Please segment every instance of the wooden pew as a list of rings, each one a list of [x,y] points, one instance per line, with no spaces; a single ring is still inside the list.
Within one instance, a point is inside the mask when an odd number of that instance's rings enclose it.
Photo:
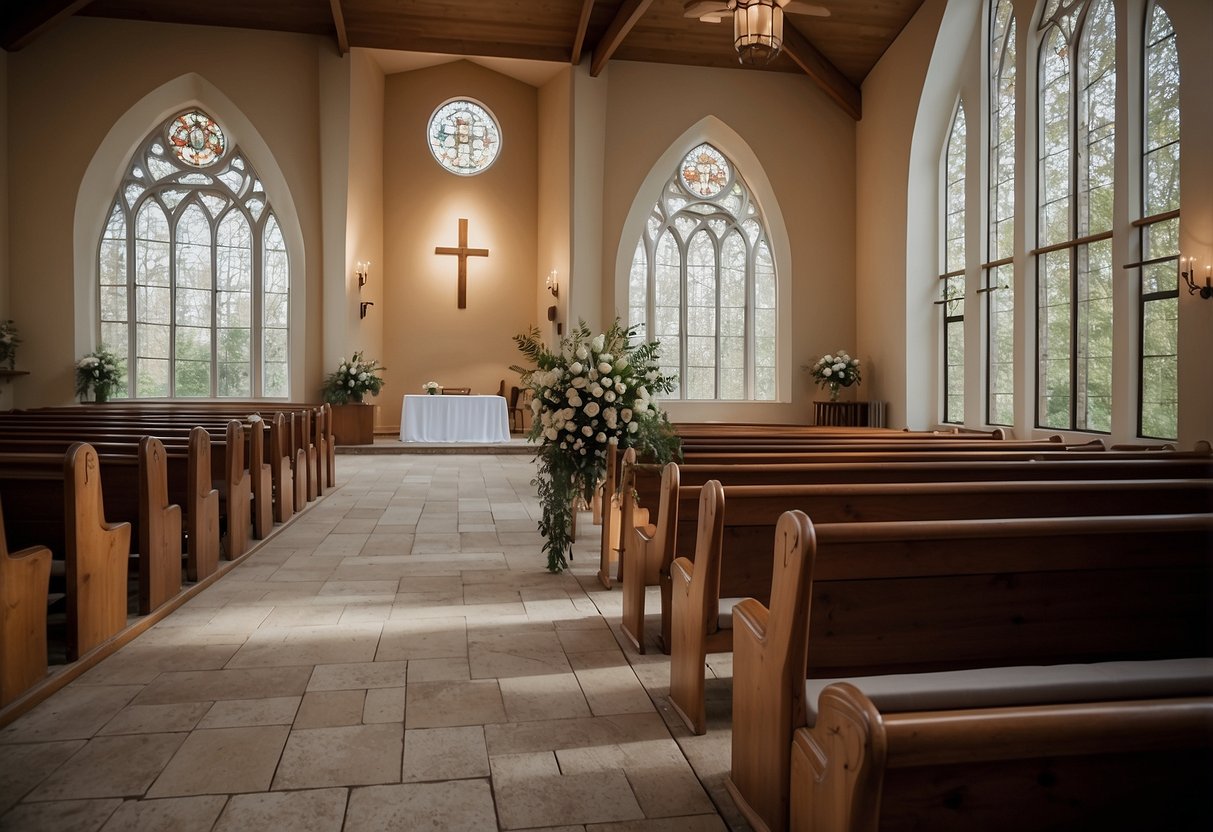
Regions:
[[[662,609],[663,627],[668,627],[671,658],[670,702],[693,733],[705,731],[704,692],[704,665],[707,653],[732,651],[733,629],[720,625],[721,613],[743,596],[767,601],[772,578],[768,553],[778,522],[785,511],[799,510],[823,523],[904,521],[1206,513],[1213,518],[1213,479],[1162,481],[1102,481],[953,483],[722,487],[716,480],[701,488],[696,511],[683,506],[674,552],[679,555],[671,564],[671,600]],[[679,493],[680,501],[694,498],[694,493]],[[713,525],[704,527],[705,516],[713,518]]]
[[[47,671],[48,656],[47,643],[47,604],[52,555],[46,546],[33,546],[10,553],[5,535],[3,512],[0,508],[0,707],[7,705],[43,678]]]
[[[227,443],[218,443],[221,454],[213,457],[210,434],[203,427],[195,427],[185,436],[174,436],[163,439],[170,499],[182,507],[187,545],[187,576],[192,582],[207,577],[216,570],[220,553],[225,549],[229,559],[247,550],[247,530],[251,508],[249,502],[249,477],[240,458],[240,431],[234,431],[232,454],[227,453]],[[25,446],[49,451],[72,441],[86,441],[109,456],[131,455],[138,441],[136,429],[96,431],[83,424],[76,426],[6,428],[0,419],[0,445],[19,441]],[[230,516],[224,515],[228,532],[226,541],[221,540],[221,491],[237,495],[230,503]],[[213,479],[219,481],[221,487],[215,488]]]
[[[1070,481],[1109,480],[1146,481],[1142,488],[1148,490],[1150,481],[1182,479],[1213,479],[1213,460],[1197,457],[1143,459],[1120,453],[1112,453],[1100,460],[925,463],[900,462],[849,464],[737,465],[733,466],[679,465],[680,499],[662,502],[660,471],[655,465],[624,465],[624,475],[634,486],[624,490],[621,513],[635,510],[627,504],[633,500],[650,509],[650,528],[660,536],[624,536],[620,558],[630,562],[632,548],[641,553],[647,575],[651,575],[654,558],[662,597],[662,646],[668,651],[670,642],[670,567],[675,556],[694,554],[694,525],[700,486],[712,479],[720,479],[727,488],[744,485],[796,486],[805,485],[828,485],[835,491],[849,484],[1007,481]],[[639,650],[643,650],[644,586],[627,580],[625,567],[623,630]],[[673,506],[683,519],[681,539],[676,523],[663,524],[661,515],[665,505]]]
[[[770,610],[752,598],[739,602],[732,613],[735,638],[731,794],[755,829],[783,830],[788,823],[791,749],[795,730],[810,725],[819,700],[814,689],[842,680],[858,686],[944,685],[949,676],[899,676],[961,671],[974,708],[1124,699],[1119,694],[1158,672],[1151,665],[1083,667],[1089,663],[1200,659],[1192,681],[1190,667],[1146,697],[1191,696],[1194,684],[1206,701],[1213,690],[1210,582],[1213,578],[1213,514],[863,523],[811,525],[803,514],[791,512],[778,528],[774,548]],[[1003,688],[1034,681],[1036,701],[997,702]],[[1093,672],[1113,674],[1116,684],[1098,686],[1081,680]],[[945,733],[923,738],[923,749],[950,741]]]
[[[74,661],[125,627],[127,614],[127,561],[129,556],[131,526],[127,523],[110,523],[105,520],[99,458],[95,450],[86,443],[77,443],[62,455],[12,454],[0,455],[0,498],[7,510],[7,538],[15,547],[42,541],[65,562],[67,617],[66,649],[68,661]]]

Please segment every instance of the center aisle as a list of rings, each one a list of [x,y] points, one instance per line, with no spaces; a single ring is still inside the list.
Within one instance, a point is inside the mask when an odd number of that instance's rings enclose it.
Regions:
[[[260,547],[248,560],[157,626],[0,733],[0,829],[58,829],[143,828],[168,817],[181,829],[375,830],[433,823],[435,829],[725,830],[679,741],[724,810],[734,812],[720,784],[728,765],[728,730],[690,739],[654,707],[667,708],[668,657],[623,653],[608,621],[618,628],[618,594],[596,589],[598,530],[583,519],[573,575],[549,576],[539,549],[533,461],[523,456],[349,456],[340,458],[338,488]]]

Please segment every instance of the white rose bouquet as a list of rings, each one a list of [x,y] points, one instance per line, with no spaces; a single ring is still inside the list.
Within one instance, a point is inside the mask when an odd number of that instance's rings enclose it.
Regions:
[[[17,328],[13,320],[0,321],[0,364],[7,364],[10,370],[14,368],[17,348],[21,343]]]
[[[348,362],[343,357],[337,371],[329,375],[324,382],[323,395],[326,402],[333,404],[360,403],[366,394],[377,395],[384,384],[384,379],[377,374],[383,370],[376,360],[368,360],[363,357],[362,351],[357,351]]]
[[[844,350],[839,350],[834,354],[828,354],[822,357],[810,368],[816,383],[829,389],[831,400],[836,400],[839,387],[848,387],[861,382],[860,360],[851,358]]]
[[[429,381],[422,385],[423,392],[429,395],[437,395],[441,389],[441,385],[435,381]]]
[[[75,369],[75,392],[82,400],[91,393],[95,402],[107,402],[110,395],[118,390],[121,386],[124,373],[120,359],[102,345],[97,350],[82,357],[77,363]]]
[[[574,499],[589,496],[604,474],[609,446],[633,447],[659,462],[670,461],[678,452],[678,441],[666,414],[660,409],[655,396],[673,389],[677,379],[661,374],[658,364],[659,345],[655,342],[632,343],[635,330],[623,327],[617,319],[608,331],[594,336],[582,321],[555,353],[547,349],[537,328],[514,338],[522,353],[538,366],[533,369],[510,367],[533,392],[531,405],[534,416],[529,440],[538,445],[539,470],[536,481],[544,512],[538,528],[544,536],[549,571],[558,572],[567,568],[572,542],[569,535]]]

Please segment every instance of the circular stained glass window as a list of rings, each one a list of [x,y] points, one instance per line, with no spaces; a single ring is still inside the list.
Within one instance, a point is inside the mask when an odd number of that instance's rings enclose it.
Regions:
[[[458,175],[475,175],[489,168],[498,156],[501,146],[501,135],[496,119],[483,105],[468,99],[452,99],[439,106],[430,118],[428,130],[429,145],[434,157],[444,168]]]
[[[691,150],[684,158],[680,168],[680,179],[683,186],[690,193],[701,198],[713,198],[726,189],[730,183],[732,175],[729,163],[721,153],[709,144],[704,143]]]
[[[181,114],[168,125],[167,132],[168,143],[176,157],[185,164],[195,167],[207,167],[223,156],[226,149],[226,142],[224,134],[218,124],[202,111],[192,111]]]

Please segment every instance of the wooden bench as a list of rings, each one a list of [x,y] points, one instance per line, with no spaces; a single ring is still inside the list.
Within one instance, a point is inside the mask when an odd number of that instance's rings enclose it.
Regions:
[[[781,486],[828,485],[836,491],[850,484],[1007,481],[1046,481],[1122,480],[1147,482],[1181,479],[1213,479],[1213,460],[1197,457],[1145,459],[1113,452],[1100,460],[925,463],[897,463],[757,465],[714,466],[678,465],[679,500],[663,500],[662,473],[655,465],[624,465],[624,476],[632,485],[622,491],[621,514],[635,510],[628,504],[634,500],[651,511],[648,532],[623,536],[621,558],[624,563],[623,630],[639,651],[644,652],[645,586],[652,586],[653,575],[661,588],[663,613],[661,631],[663,649],[669,650],[670,568],[675,556],[694,553],[693,531],[700,486],[712,479],[720,479],[727,488],[745,485]],[[629,582],[626,564],[632,561],[634,550],[642,570]],[[661,519],[667,505],[676,512],[676,518],[666,523]],[[678,537],[678,516],[685,518],[682,539]]]
[[[819,700],[808,688],[843,680],[857,686],[893,673],[893,684],[915,678],[894,675],[986,670],[1005,675],[1069,673],[1058,665],[1212,657],[1213,514],[863,523],[812,525],[802,513],[789,512],[778,527],[774,547],[770,610],[754,599],[743,600],[733,609],[734,651],[732,767],[728,788],[755,829],[785,829],[788,822],[791,749],[795,730],[809,725]],[[1120,699],[1122,670],[1113,669],[1114,683],[1097,696],[1088,686],[1075,695],[1067,682],[1058,694],[1040,686],[1034,706]],[[921,733],[918,753],[946,752],[954,741],[944,718],[938,734]],[[1198,673],[1194,685],[1208,685],[1201,699],[1212,703],[1213,679]],[[1177,696],[1191,696],[1191,680],[1166,687]],[[975,767],[996,753],[971,750]],[[820,765],[850,765],[852,761],[818,758]],[[847,777],[830,781],[842,793]],[[1108,737],[1117,736],[1117,723],[1108,724]],[[1046,792],[1064,801],[1064,789]],[[922,719],[935,721],[929,707]],[[1004,808],[1017,797],[1002,797]],[[1153,673],[1136,667],[1132,675]],[[1149,700],[1167,696],[1155,690]],[[975,696],[974,707],[987,707]],[[1013,741],[1029,743],[1027,734]]]
[[[131,528],[129,523],[109,523],[105,519],[100,461],[95,450],[86,443],[76,443],[64,454],[0,454],[0,500],[6,508],[6,534],[10,546],[45,545],[65,562],[67,618],[66,649],[68,661],[74,661],[125,627],[127,615],[127,562],[130,551]]]
[[[10,553],[4,531],[3,511],[0,507],[0,638],[0,707],[7,705],[43,678],[47,671],[48,656],[47,639],[47,605],[52,556],[50,550],[44,546],[32,546]]]

